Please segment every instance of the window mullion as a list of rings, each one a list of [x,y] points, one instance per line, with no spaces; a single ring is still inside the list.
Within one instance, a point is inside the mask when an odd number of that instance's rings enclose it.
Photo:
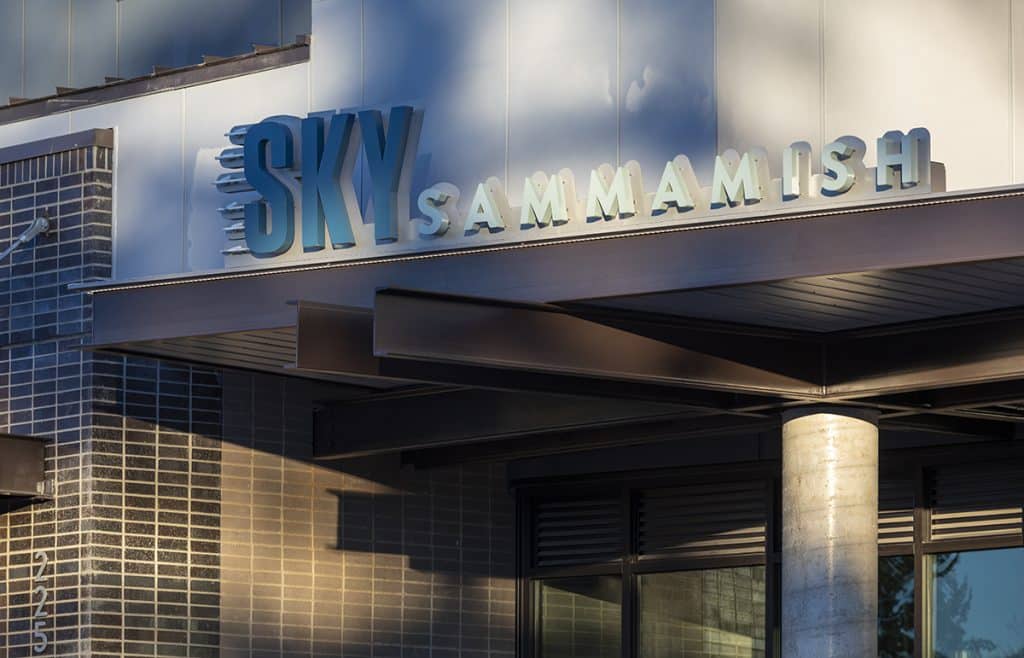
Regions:
[[[923,658],[927,655],[926,648],[930,643],[930,629],[927,621],[928,605],[926,598],[928,587],[926,580],[927,557],[924,551],[924,544],[927,540],[930,527],[930,517],[928,480],[925,468],[918,466],[916,472],[913,538],[914,558],[914,652],[915,658]]]
[[[623,493],[623,505],[625,517],[625,529],[623,564],[622,639],[621,647],[622,653],[622,658],[636,658],[639,654],[637,626],[638,619],[637,608],[636,555],[636,539],[637,509],[635,497],[632,490],[627,487]]]

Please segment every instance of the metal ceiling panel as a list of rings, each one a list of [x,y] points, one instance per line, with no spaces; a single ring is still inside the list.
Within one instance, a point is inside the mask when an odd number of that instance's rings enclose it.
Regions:
[[[602,299],[589,302],[588,306],[679,316],[818,332],[833,332],[1024,306],[1024,258],[800,278],[774,282]]]

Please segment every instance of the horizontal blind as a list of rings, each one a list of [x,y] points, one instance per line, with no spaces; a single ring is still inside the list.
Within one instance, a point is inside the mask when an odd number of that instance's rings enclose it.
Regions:
[[[742,482],[709,484],[644,490],[640,494],[638,504],[638,548],[640,556],[709,557],[760,555],[765,552],[770,490],[765,481]]]
[[[540,567],[591,564],[620,559],[625,551],[625,522],[621,501],[617,499],[538,500],[533,507],[533,566]]]
[[[1024,462],[1013,462],[979,465],[940,467],[931,472],[929,492],[931,507],[931,541],[991,538],[1004,539],[1010,544],[1020,543],[1022,536],[1022,518],[1024,510]]]
[[[898,479],[880,478],[878,497],[879,512],[878,517],[878,545],[890,547],[905,545],[912,548],[914,537],[915,482],[911,479]]]

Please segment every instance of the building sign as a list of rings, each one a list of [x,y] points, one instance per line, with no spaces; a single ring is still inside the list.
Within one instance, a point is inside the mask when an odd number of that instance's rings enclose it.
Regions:
[[[815,154],[807,142],[794,142],[773,162],[760,147],[741,153],[729,149],[715,158],[711,180],[699,181],[687,156],[678,155],[657,172],[643,172],[634,160],[619,166],[600,164],[580,178],[566,168],[551,175],[540,171],[525,180],[508,182],[518,186],[520,204],[513,207],[500,179],[491,176],[469,191],[441,181],[418,192],[411,212],[409,186],[423,113],[403,105],[384,113],[377,110],[314,113],[304,118],[280,116],[232,129],[227,135],[233,145],[217,158],[230,171],[217,178],[216,186],[225,193],[253,193],[248,200],[231,202],[221,209],[230,246],[223,251],[234,265],[285,256],[340,260],[505,242],[512,242],[679,225],[704,225],[811,208],[840,200],[860,201],[870,197],[944,190],[944,168],[930,159],[930,135],[924,128],[888,132],[877,138],[877,166],[865,165],[866,143],[853,136],[840,137]],[[364,156],[368,213],[363,217],[353,178],[359,156]],[[232,262],[230,257],[247,256],[248,261]]]

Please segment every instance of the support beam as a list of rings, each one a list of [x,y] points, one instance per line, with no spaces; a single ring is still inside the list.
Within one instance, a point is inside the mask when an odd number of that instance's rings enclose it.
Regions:
[[[314,456],[318,459],[329,459],[403,450],[423,449],[437,446],[509,439],[526,436],[548,436],[597,428],[671,421],[699,416],[700,412],[673,405],[627,400],[599,399],[541,393],[508,392],[480,389],[455,389],[399,397],[389,396],[324,404],[317,410],[314,437]],[[541,440],[550,446],[551,438]]]
[[[716,439],[741,435],[752,436],[778,430],[778,418],[748,418],[721,415],[673,419],[655,419],[623,425],[562,432],[553,434],[528,436],[507,440],[474,443],[467,445],[402,451],[402,462],[418,468],[431,468],[461,463],[490,462],[562,454],[574,460],[581,456],[579,452],[601,448],[644,445],[667,441],[683,441],[712,437]],[[730,457],[721,461],[742,458],[742,453],[737,454],[734,445]]]
[[[1024,378],[1024,309],[1012,309],[966,317],[949,318],[833,336],[826,343],[827,373],[826,388],[828,396],[837,399],[883,395],[954,386],[965,386],[998,381]]]
[[[883,430],[908,431],[936,434],[956,435],[961,437],[991,440],[1015,438],[1018,434],[1017,424],[1013,422],[938,414],[920,414],[912,416],[899,415],[895,417],[881,416],[880,425]]]
[[[399,291],[378,292],[374,326],[374,352],[380,358],[448,366],[483,366],[509,372],[545,373],[589,379],[772,396],[782,400],[829,403],[858,400],[869,405],[875,399],[884,406],[898,405],[898,394],[952,386],[963,387],[1024,378],[1024,308],[833,335],[815,335],[677,318],[670,320],[639,316],[603,315],[542,305],[527,305]]]
[[[295,372],[373,378],[398,384],[426,383],[484,388],[494,390],[543,392],[559,395],[648,401],[707,411],[743,413],[774,405],[774,398],[721,391],[684,388],[657,381],[624,383],[610,379],[589,377],[575,373],[501,368],[485,362],[441,362],[390,358],[374,355],[374,332],[381,316],[362,310],[303,302],[297,302]],[[419,326],[411,315],[407,320],[397,319],[399,323],[408,323],[410,329]]]
[[[374,325],[374,353],[377,357],[550,374],[623,382],[784,396],[797,399],[821,395],[818,383],[820,352],[816,344],[774,334],[728,333],[675,324],[612,322],[580,317],[553,306],[515,304],[400,291],[382,291],[377,294]]]
[[[880,396],[877,401],[883,404],[906,408],[913,411],[931,413],[951,413],[994,405],[1024,405],[1024,380],[1016,380],[996,381],[937,389],[928,389],[899,394]]]

